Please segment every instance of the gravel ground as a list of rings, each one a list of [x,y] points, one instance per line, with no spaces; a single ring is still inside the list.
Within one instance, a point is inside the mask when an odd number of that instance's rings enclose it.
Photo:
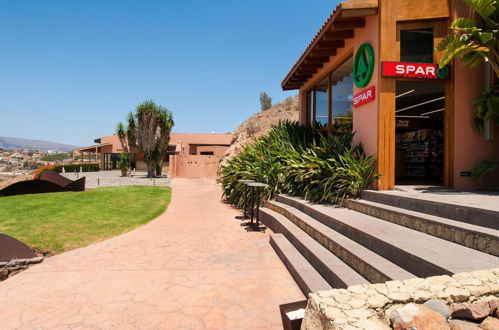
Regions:
[[[132,185],[147,186],[157,185],[158,186],[171,186],[170,182],[170,178],[165,176],[156,178],[155,179],[147,178],[145,173],[138,173],[131,177],[121,177],[121,171],[117,170],[110,171],[90,172],[78,173],[78,178],[82,176],[82,175],[86,177],[86,188],[92,188],[110,186],[128,186]],[[65,173],[64,176],[72,180],[76,180],[77,176],[73,173]]]

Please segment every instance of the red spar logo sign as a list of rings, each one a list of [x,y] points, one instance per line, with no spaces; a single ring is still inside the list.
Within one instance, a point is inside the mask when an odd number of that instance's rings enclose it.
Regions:
[[[375,86],[373,86],[355,95],[353,99],[353,104],[354,108],[360,107],[362,105],[370,102],[375,100]]]
[[[390,62],[382,62],[382,75],[385,76],[402,77],[417,78],[436,79],[440,78],[438,74],[438,65],[434,64],[422,63],[391,62]]]

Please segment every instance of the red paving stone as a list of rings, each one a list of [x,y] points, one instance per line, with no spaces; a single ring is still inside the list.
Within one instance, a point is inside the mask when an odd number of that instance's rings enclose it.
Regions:
[[[174,328],[202,329],[207,328],[282,328],[278,304],[305,299],[289,274],[268,243],[268,233],[247,233],[234,218],[239,212],[220,201],[221,191],[213,179],[188,179],[178,178],[173,181],[173,199],[167,212],[148,224],[123,235],[86,247],[52,257],[20,274],[0,283],[0,329],[61,328],[135,328],[139,329]]]

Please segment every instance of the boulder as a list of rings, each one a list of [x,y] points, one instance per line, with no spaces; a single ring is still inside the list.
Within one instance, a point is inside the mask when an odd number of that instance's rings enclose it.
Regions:
[[[495,330],[499,329],[499,319],[494,317],[488,317],[480,324],[480,328],[484,330]]]
[[[468,304],[457,304],[453,306],[452,318],[459,319],[466,319],[476,321],[480,321],[488,317],[491,311],[490,306],[488,302],[480,302],[482,303]]]
[[[477,324],[472,322],[461,320],[450,320],[448,323],[450,327],[451,330],[482,330]]]
[[[445,317],[441,314],[432,310],[426,306],[412,303],[410,303],[400,308],[393,310],[390,316],[390,318],[393,329],[398,330],[419,329],[448,330],[450,329]]]
[[[434,311],[443,315],[447,320],[450,316],[450,309],[448,305],[443,301],[438,299],[430,299],[424,303],[424,307],[425,306]]]

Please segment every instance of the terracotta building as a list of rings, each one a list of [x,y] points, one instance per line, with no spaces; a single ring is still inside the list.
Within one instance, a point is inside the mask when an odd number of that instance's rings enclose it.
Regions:
[[[481,160],[499,161],[498,127],[491,124],[483,135],[475,133],[472,126],[473,100],[479,96],[485,85],[492,83],[490,69],[483,66],[471,69],[456,60],[442,70],[437,66],[442,55],[435,51],[435,47],[450,31],[448,27],[454,18],[472,15],[468,6],[461,0],[353,0],[342,2],[330,15],[282,82],[283,90],[299,90],[300,108],[300,122],[332,132],[354,130],[356,142],[362,143],[367,153],[377,157],[377,171],[381,176],[375,188],[388,191],[401,184],[429,184],[444,185],[462,189],[478,189],[495,180],[477,180],[469,176],[472,170]]]
[[[171,177],[177,176],[198,177],[212,177],[217,175],[218,167],[221,158],[230,145],[232,140],[232,134],[206,134],[184,133],[172,133],[170,137],[168,157],[164,159],[165,166],[168,166],[168,170]],[[96,162],[100,164],[101,170],[109,170],[116,169],[121,153],[123,149],[117,135],[111,135],[102,137],[94,140],[96,145],[75,149],[73,152],[73,157],[79,157],[84,162]],[[139,171],[148,169],[140,152],[136,156],[136,163],[132,164],[132,168]]]

